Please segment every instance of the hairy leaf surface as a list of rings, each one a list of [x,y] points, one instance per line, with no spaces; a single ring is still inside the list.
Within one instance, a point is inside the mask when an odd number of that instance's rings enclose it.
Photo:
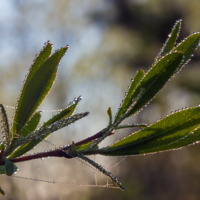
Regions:
[[[128,117],[129,116],[130,116],[138,111],[150,101],[159,91],[173,75],[179,66],[182,60],[183,56],[184,55],[180,52],[172,52],[164,57],[156,63],[154,65],[147,73],[145,76],[137,86],[132,95],[132,97],[136,97],[142,92],[141,96],[134,105],[130,109]]]
[[[47,59],[49,55],[49,45],[47,45],[47,47],[43,49],[44,53],[42,58],[43,62],[44,63],[38,61],[38,65],[34,64],[33,66],[34,70],[30,69],[30,75],[28,76],[23,88],[18,104],[14,119],[13,128],[13,134],[18,133],[21,129],[27,122],[38,107],[49,91],[55,79],[59,62],[65,53],[67,49],[67,47],[62,48]],[[48,53],[45,54],[46,50]],[[40,56],[39,54],[38,58],[38,60]]]
[[[183,20],[177,20],[175,24],[172,29],[171,33],[168,36],[168,38],[162,48],[155,60],[158,61],[160,58],[168,53],[173,49],[179,34],[181,27],[181,21]]]
[[[132,103],[134,97],[133,94],[134,96],[134,91],[139,82],[141,81],[144,76],[144,74],[145,74],[143,70],[139,70],[132,81],[132,82],[129,88],[124,100],[123,99],[123,103],[122,103],[117,115],[116,116],[115,121],[120,118],[123,114],[125,114],[126,111]]]
[[[178,148],[195,142],[200,139],[200,132],[198,128],[200,125],[200,106],[191,108],[172,114],[144,129],[135,133],[134,133],[127,137],[115,143],[101,153],[105,155],[111,155],[115,156],[120,155],[133,155],[150,153],[162,151],[170,149]]]

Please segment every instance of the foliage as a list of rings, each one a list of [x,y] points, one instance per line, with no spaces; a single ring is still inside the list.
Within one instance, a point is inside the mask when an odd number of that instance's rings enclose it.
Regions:
[[[92,136],[76,143],[73,142],[69,145],[40,153],[34,155],[22,156],[32,149],[55,131],[68,125],[88,115],[88,112],[74,114],[75,109],[82,97],[75,98],[67,107],[60,111],[40,127],[38,126],[41,116],[41,112],[37,110],[39,106],[48,93],[55,79],[59,63],[67,50],[68,46],[62,48],[51,55],[51,45],[50,41],[47,42],[32,64],[26,79],[17,104],[12,128],[10,129],[4,105],[0,104],[3,129],[3,140],[0,146],[0,173],[10,176],[17,171],[17,167],[14,163],[45,157],[52,156],[70,158],[79,157],[91,165],[110,178],[115,185],[123,190],[127,190],[121,183],[100,165],[89,159],[86,155],[99,154],[108,156],[135,155],[140,155],[159,152],[183,147],[198,142],[200,138],[200,106],[187,108],[177,111],[150,125],[142,124],[120,124],[127,118],[141,111],[156,95],[173,76],[181,70],[188,62],[199,44],[200,33],[194,33],[177,45],[176,44],[180,29],[181,23],[179,19],[175,24],[169,36],[156,58],[154,63],[147,73],[145,74],[143,70],[138,71],[131,83],[123,101],[113,120],[111,107],[107,111],[109,118],[108,126],[99,132]],[[139,130],[107,147],[101,148],[98,147],[99,143],[109,136],[114,134],[117,129],[130,128],[132,127],[142,127],[143,129]],[[1,195],[5,192],[0,188]]]

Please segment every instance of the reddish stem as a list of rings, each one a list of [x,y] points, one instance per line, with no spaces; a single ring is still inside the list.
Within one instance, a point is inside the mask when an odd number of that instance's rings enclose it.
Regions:
[[[69,159],[75,157],[71,155],[64,152],[64,151],[68,150],[71,146],[70,144],[69,146],[59,149],[53,151],[38,153],[34,155],[25,156],[13,159],[10,160],[14,163],[27,161],[40,158],[51,157],[64,157]],[[75,142],[75,146],[78,146],[86,143],[99,138],[103,135],[103,134],[102,130],[94,135],[83,140],[76,143]],[[3,165],[5,165],[5,161],[0,161],[0,166]],[[112,132],[108,135],[111,135],[115,132]]]

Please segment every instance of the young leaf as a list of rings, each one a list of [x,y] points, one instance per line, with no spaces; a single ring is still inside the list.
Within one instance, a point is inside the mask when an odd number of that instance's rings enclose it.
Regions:
[[[34,67],[34,73],[30,73],[30,75],[28,76],[23,88],[18,104],[15,115],[14,119],[13,128],[13,133],[19,133],[21,129],[27,122],[38,107],[49,91],[55,79],[56,73],[57,73],[58,63],[59,65],[61,59],[65,53],[68,47],[64,47],[52,55],[41,64],[40,66]]]
[[[198,141],[200,138],[200,132],[198,128],[200,124],[200,106],[195,107],[187,109],[172,114],[144,129],[137,132],[115,143],[109,147],[103,150],[100,149],[100,154],[107,155],[117,156],[122,155],[133,155],[150,153],[162,151],[178,147],[185,146],[194,142]],[[190,133],[194,131],[193,135]]]
[[[135,77],[132,81],[131,85],[130,85],[127,93],[124,100],[123,101],[115,118],[115,121],[120,118],[123,114],[125,114],[126,111],[132,103],[134,96],[133,97],[134,91],[135,89],[138,84],[142,79],[143,78],[145,73],[144,72],[143,70],[139,70],[135,76]]]
[[[172,29],[171,33],[168,35],[168,39],[167,39],[158,55],[155,60],[156,61],[157,61],[163,56],[170,52],[174,47],[174,46],[176,43],[177,38],[178,38],[181,27],[181,21],[183,20],[177,20],[175,24]]]
[[[109,127],[112,123],[112,111],[110,106],[107,110],[107,113],[109,117]]]
[[[137,97],[141,92],[142,89],[143,91],[141,95],[141,96],[134,105],[130,108],[128,109],[130,110],[126,117],[128,117],[132,115],[138,111],[150,101],[159,91],[173,75],[180,64],[184,55],[180,52],[172,52],[167,55],[160,60],[156,63],[154,65],[147,73],[144,78],[140,81],[136,88],[132,93],[132,97]]]

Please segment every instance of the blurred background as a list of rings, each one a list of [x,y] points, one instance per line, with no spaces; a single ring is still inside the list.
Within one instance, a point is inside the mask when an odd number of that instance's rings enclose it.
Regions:
[[[103,0],[99,1],[89,0],[82,1],[78,0],[69,1],[61,0],[10,1],[2,0],[0,4],[0,90],[1,97],[0,103],[8,106],[7,111],[11,124],[14,111],[11,107],[15,105],[21,89],[26,74],[35,56],[42,48],[45,42],[49,39],[54,45],[53,51],[69,44],[70,48],[61,62],[56,81],[49,94],[44,101],[40,109],[45,110],[56,110],[64,107],[77,96],[82,95],[83,99],[75,112],[90,111],[89,116],[51,135],[47,140],[56,145],[62,145],[83,139],[96,133],[106,126],[108,122],[106,111],[109,106],[116,112],[130,83],[130,79],[134,77],[137,71],[142,68],[146,71],[151,67],[155,57],[164,43],[176,20],[183,19],[181,32],[178,41],[179,42],[194,31],[200,31],[200,2],[196,0],[189,1],[147,0]],[[22,199],[32,200],[39,199],[59,200],[64,199],[84,200],[89,199],[113,199],[166,200],[170,199],[193,200],[199,199],[200,193],[200,145],[195,145],[180,150],[143,156],[130,156],[120,162],[124,157],[117,158],[98,156],[90,157],[106,168],[114,166],[111,171],[127,188],[126,193],[116,189],[81,187],[46,183],[37,181],[23,180],[12,177],[1,176],[0,184],[7,195],[1,199],[17,200]],[[142,112],[126,121],[130,123],[151,123],[175,110],[190,106],[194,106],[200,103],[200,62],[200,49],[198,49],[189,64],[166,85],[159,95]],[[86,184],[96,184],[95,175],[99,185],[107,184],[107,178],[99,173],[95,174],[92,169],[77,159],[50,158],[48,159],[31,161],[18,164],[19,169],[17,176],[33,178],[38,180],[56,181],[65,183]],[[103,144],[105,146],[135,131],[133,128],[128,130],[119,131],[113,136],[108,138]],[[55,147],[43,142],[30,153],[43,151]],[[43,111],[43,122],[56,112]]]

